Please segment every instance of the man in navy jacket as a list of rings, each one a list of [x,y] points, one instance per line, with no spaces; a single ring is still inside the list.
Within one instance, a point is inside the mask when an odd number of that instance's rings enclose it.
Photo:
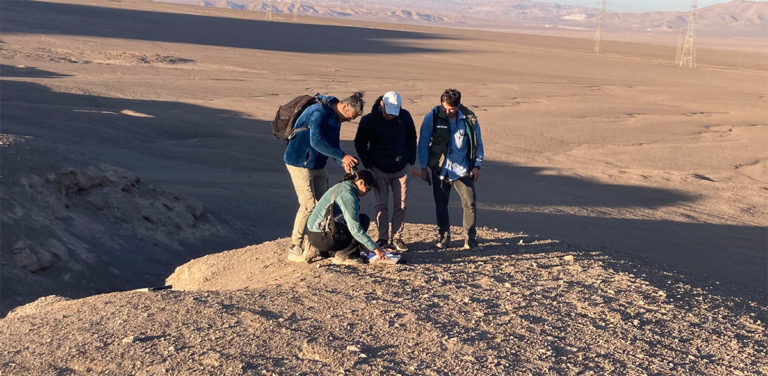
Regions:
[[[320,97],[320,101],[304,110],[294,125],[296,132],[288,145],[284,155],[284,160],[298,198],[299,206],[292,231],[289,253],[301,255],[303,251],[302,244],[307,221],[316,203],[328,189],[328,179],[325,167],[328,157],[334,158],[348,173],[358,163],[357,159],[340,148],[340,133],[341,123],[353,120],[362,113],[363,107],[362,93],[356,92],[347,98],[340,100],[332,96]]]
[[[407,245],[402,241],[403,226],[405,219],[408,170],[416,161],[416,132],[413,120],[409,112],[402,108],[402,99],[399,93],[390,90],[374,102],[371,112],[362,117],[354,142],[356,150],[365,168],[371,169],[377,182],[374,187],[377,228],[379,232],[377,246],[386,247],[391,239],[393,247],[399,251],[408,251]],[[388,205],[390,187],[392,191],[393,210],[391,221],[391,238]]]

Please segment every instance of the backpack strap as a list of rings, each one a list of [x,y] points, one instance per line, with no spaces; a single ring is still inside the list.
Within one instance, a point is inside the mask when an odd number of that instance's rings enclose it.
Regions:
[[[433,117],[433,135],[436,128],[437,120],[438,114],[439,116],[439,111],[437,106],[435,106],[432,111]]]

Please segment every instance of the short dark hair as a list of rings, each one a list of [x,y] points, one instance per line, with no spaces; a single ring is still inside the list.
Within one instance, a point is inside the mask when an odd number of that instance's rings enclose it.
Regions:
[[[345,181],[353,181],[362,180],[366,186],[373,187],[375,184],[375,178],[372,172],[366,169],[361,170],[353,171],[349,173],[345,174],[342,180]]]
[[[353,108],[357,110],[358,114],[362,114],[363,112],[364,103],[363,98],[365,92],[359,91],[354,93],[345,99],[341,100],[342,103],[346,103]]]
[[[444,91],[441,96],[441,103],[445,102],[454,107],[461,105],[461,92],[453,88],[449,88]]]

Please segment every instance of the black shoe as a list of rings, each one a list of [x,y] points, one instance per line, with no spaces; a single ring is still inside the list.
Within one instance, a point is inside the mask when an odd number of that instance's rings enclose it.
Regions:
[[[449,248],[451,239],[450,240],[450,235],[449,231],[439,235],[439,238],[435,246],[439,249],[445,249]]]
[[[380,239],[376,241],[377,246],[383,249],[388,247],[389,243],[387,239]]]
[[[394,249],[400,252],[404,252],[409,250],[408,246],[401,240],[403,239],[395,239],[391,242],[394,247]]]

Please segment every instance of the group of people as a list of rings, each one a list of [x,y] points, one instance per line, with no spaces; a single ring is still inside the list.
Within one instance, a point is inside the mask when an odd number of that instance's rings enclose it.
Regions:
[[[294,133],[283,156],[300,204],[294,222],[288,254],[289,261],[304,262],[317,255],[331,256],[336,264],[356,264],[365,262],[360,253],[370,254],[376,259],[387,259],[387,249],[400,252],[408,251],[408,246],[403,240],[409,171],[418,159],[421,169],[411,171],[432,187],[438,228],[436,247],[440,249],[449,248],[451,240],[448,207],[451,187],[455,188],[461,199],[463,211],[464,249],[480,249],[476,236],[476,199],[475,188],[484,156],[480,127],[476,115],[461,103],[461,92],[451,88],[441,94],[440,103],[424,116],[417,140],[416,127],[410,113],[402,107],[402,96],[391,90],[375,100],[369,113],[361,118],[354,141],[357,157],[342,150],[340,146],[341,124],[355,119],[363,113],[363,93],[357,92],[344,99],[328,96],[318,96],[319,101],[306,109],[295,122],[294,129],[303,131]],[[367,233],[371,220],[367,215],[360,213],[360,198],[374,191],[378,238],[375,242]],[[329,188],[325,167],[329,157],[333,159],[345,170],[343,181]],[[390,190],[392,199],[392,213],[390,218],[389,205]],[[364,169],[357,168],[361,162]]]

